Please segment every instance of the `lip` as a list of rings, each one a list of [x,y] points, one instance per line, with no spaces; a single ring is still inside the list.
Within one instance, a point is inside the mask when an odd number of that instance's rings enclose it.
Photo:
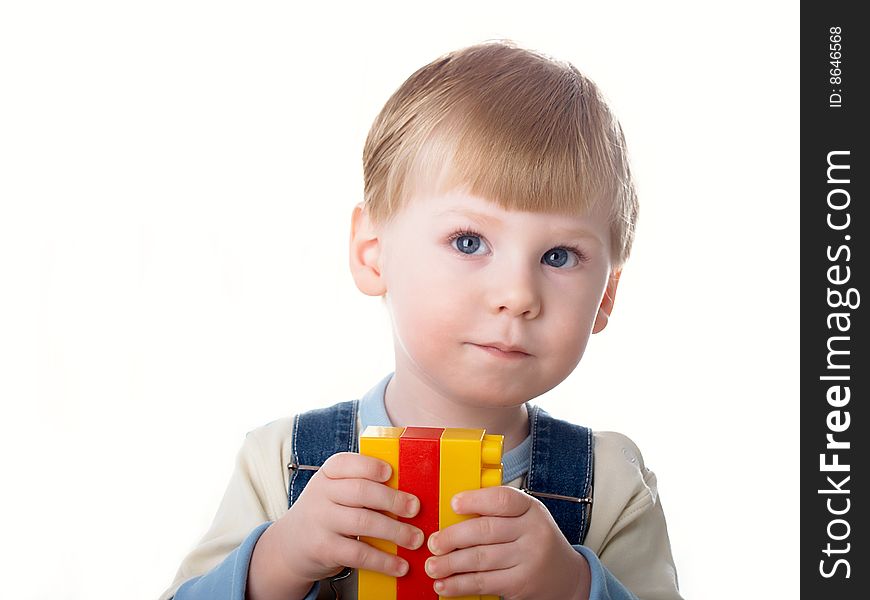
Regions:
[[[479,344],[473,344],[483,349],[500,356],[516,358],[530,356],[532,356],[521,347],[503,344],[499,342],[491,342],[493,343]]]

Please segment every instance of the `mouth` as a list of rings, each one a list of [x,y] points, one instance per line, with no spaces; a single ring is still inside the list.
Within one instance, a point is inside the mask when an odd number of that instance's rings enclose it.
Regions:
[[[498,343],[492,344],[471,344],[495,356],[506,358],[519,358],[530,357],[531,355],[523,350],[522,348],[514,346],[509,346]]]

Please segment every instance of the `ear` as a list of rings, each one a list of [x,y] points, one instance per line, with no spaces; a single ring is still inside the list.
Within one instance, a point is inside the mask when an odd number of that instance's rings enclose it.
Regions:
[[[603,297],[596,316],[592,332],[593,334],[598,333],[604,329],[608,323],[609,317],[612,312],[615,299],[616,291],[621,273],[621,268],[611,272],[608,281]]]
[[[378,233],[369,218],[363,202],[356,204],[353,210],[350,237],[349,260],[351,272],[356,285],[360,291],[367,295],[374,296],[383,296],[386,292],[380,268],[380,257],[381,243]]]

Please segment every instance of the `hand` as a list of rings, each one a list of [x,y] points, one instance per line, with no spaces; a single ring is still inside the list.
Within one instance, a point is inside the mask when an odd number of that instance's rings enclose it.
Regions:
[[[413,517],[419,510],[419,500],[413,495],[391,488],[384,484],[391,475],[390,465],[382,460],[354,453],[339,453],[330,457],[313,476],[294,505],[265,531],[255,547],[249,580],[253,588],[268,589],[263,597],[287,597],[302,591],[302,596],[314,582],[338,573],[345,567],[376,571],[393,576],[403,576],[408,570],[407,560],[386,553],[356,538],[366,536],[387,540],[410,549],[420,548],[424,540],[423,532],[418,528],[377,512],[384,510],[403,517]],[[264,584],[258,586],[255,580],[255,571]]]
[[[463,492],[454,496],[452,503],[454,511],[460,514],[476,514],[481,515],[451,526],[430,536],[429,549],[435,555],[427,560],[426,572],[435,579],[435,591],[444,596],[489,594],[502,596],[507,600],[589,600],[590,572],[585,558],[572,547],[562,534],[546,507],[537,499],[515,488],[499,486]]]

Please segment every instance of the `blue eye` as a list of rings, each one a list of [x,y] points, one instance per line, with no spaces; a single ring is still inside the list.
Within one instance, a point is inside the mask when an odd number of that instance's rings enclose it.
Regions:
[[[561,267],[568,261],[569,253],[565,248],[555,248],[548,251],[544,256],[544,260],[555,267]],[[549,263],[550,259],[554,262]]]
[[[449,239],[451,243],[458,240],[457,246],[460,252],[465,254],[472,255],[480,248],[481,244],[480,235],[470,230],[464,230],[453,233]]]

